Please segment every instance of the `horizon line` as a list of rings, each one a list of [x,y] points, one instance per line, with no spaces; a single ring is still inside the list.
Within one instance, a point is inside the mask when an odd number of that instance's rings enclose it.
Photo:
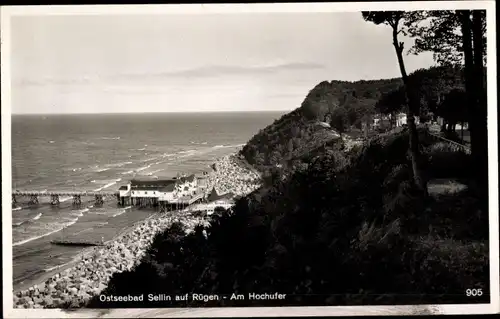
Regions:
[[[291,109],[289,110],[242,110],[220,111],[215,110],[205,111],[174,111],[152,112],[103,112],[95,113],[91,112],[87,113],[11,113],[11,116],[16,115],[114,115],[137,114],[195,114],[204,113],[202,114],[211,113],[261,113],[284,112],[290,112],[295,109]]]

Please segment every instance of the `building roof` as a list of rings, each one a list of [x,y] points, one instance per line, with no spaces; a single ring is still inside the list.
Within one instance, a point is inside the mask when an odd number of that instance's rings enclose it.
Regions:
[[[131,180],[131,187],[134,188],[134,189],[138,187],[145,188],[149,187],[150,188],[158,188],[165,187],[169,185],[177,183],[176,182],[176,180],[170,179],[156,180],[150,179],[152,180],[141,180],[133,179],[135,180]]]
[[[161,187],[159,190],[159,191],[164,192],[173,192],[175,188],[175,184],[173,183],[171,184],[164,186],[166,187]]]
[[[118,189],[121,190],[126,190],[129,188],[126,186],[122,186]]]
[[[196,177],[193,173],[192,175],[190,175],[186,177],[182,176],[184,177],[180,177],[177,179],[180,183],[193,182],[196,178]]]
[[[143,187],[137,186],[139,187],[132,188],[132,191],[159,191],[160,189],[160,187]]]

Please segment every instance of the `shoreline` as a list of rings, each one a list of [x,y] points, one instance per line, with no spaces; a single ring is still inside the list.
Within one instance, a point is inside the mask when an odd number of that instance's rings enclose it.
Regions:
[[[103,246],[83,248],[71,261],[43,274],[36,279],[19,284],[13,291],[13,308],[22,309],[59,308],[69,306],[80,308],[85,306],[86,302],[106,288],[113,274],[130,270],[140,263],[144,254],[157,234],[162,232],[176,222],[183,224],[186,234],[189,234],[198,224],[208,228],[210,224],[207,219],[193,216],[190,212],[181,210],[164,213],[155,212],[145,219],[136,222],[120,231],[111,239],[105,242]],[[210,174],[207,191],[211,191],[213,187],[222,189],[222,193],[231,192],[236,195],[248,193],[259,186],[254,181],[261,178],[240,162],[237,152],[218,158],[212,166],[218,168]]]
[[[69,262],[53,267],[54,269],[45,272],[41,275],[35,279],[29,279],[24,282],[14,285],[13,294],[15,294],[34,286],[43,284],[46,280],[52,277],[57,274],[62,273],[68,269],[75,266],[81,259],[86,257],[94,251],[97,247],[94,246],[90,247],[86,247],[81,249]],[[115,240],[131,231],[141,223],[146,221],[151,218],[155,217],[159,213],[153,213],[152,215],[143,220],[137,221],[133,225],[126,227],[111,239],[104,243],[105,246]]]

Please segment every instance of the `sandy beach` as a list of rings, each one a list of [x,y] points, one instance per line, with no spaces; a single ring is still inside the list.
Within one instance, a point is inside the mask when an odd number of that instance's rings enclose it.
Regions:
[[[210,174],[207,185],[210,191],[214,186],[218,193],[222,194],[230,192],[236,195],[243,196],[250,193],[260,187],[260,180],[261,178],[257,172],[248,168],[235,154],[225,156],[216,161],[213,166],[214,173]]]
[[[209,221],[201,217],[196,217],[185,211],[174,211],[161,214],[155,214],[144,220],[136,223],[102,246],[98,246],[84,249],[81,253],[70,262],[45,274],[37,283],[27,283],[18,287],[14,292],[13,301],[13,308],[35,309],[46,308],[57,308],[68,304],[74,307],[82,307],[94,296],[98,294],[107,287],[109,280],[114,273],[130,270],[138,264],[157,233],[162,232],[175,222],[179,222],[184,225],[186,234],[194,230],[197,225],[209,226]],[[223,157],[214,163],[215,170],[210,176],[209,186],[217,185],[220,193],[230,192],[236,195],[245,195],[252,191],[259,186],[259,177],[247,168],[243,167],[234,155]]]

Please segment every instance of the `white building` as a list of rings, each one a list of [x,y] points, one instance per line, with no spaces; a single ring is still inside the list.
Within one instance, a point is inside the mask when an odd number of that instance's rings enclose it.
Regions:
[[[195,194],[197,190],[198,186],[197,179],[196,177],[193,173],[192,175],[185,177],[187,176],[182,176],[174,180],[176,180],[177,181],[175,185],[175,192],[178,197],[190,196]]]
[[[191,211],[197,211],[206,212],[208,216],[209,215],[212,215],[217,207],[221,207],[225,209],[229,209],[233,207],[235,203],[233,199],[229,198],[222,198],[217,200],[209,202],[209,203],[198,204],[193,206],[188,209]]]
[[[126,184],[128,185],[122,186],[119,189],[119,196],[122,197],[130,197],[131,195],[131,191],[130,184]]]
[[[400,113],[395,116],[396,120],[396,127],[401,127],[399,126],[407,125],[407,114],[405,113]],[[420,122],[420,117],[418,116],[414,116],[415,122],[415,124],[419,124]]]
[[[194,174],[189,176],[183,176],[176,178],[159,180],[148,178],[139,180],[137,179],[132,180],[126,185],[119,187],[119,200],[122,205],[129,204],[133,205],[146,206],[168,205],[172,204],[181,205],[188,205],[202,199],[204,191],[198,187],[198,180]]]
[[[177,195],[175,192],[175,183],[173,183],[159,189],[159,195],[158,200],[164,202],[172,202],[177,199]]]
[[[160,190],[170,186],[176,184],[176,180],[172,179],[168,179],[166,180],[132,180],[127,186],[130,190],[130,196],[133,198],[160,198]]]
[[[396,127],[400,127],[400,126],[408,124],[407,123],[407,117],[405,113],[400,113],[395,116],[396,118]]]

